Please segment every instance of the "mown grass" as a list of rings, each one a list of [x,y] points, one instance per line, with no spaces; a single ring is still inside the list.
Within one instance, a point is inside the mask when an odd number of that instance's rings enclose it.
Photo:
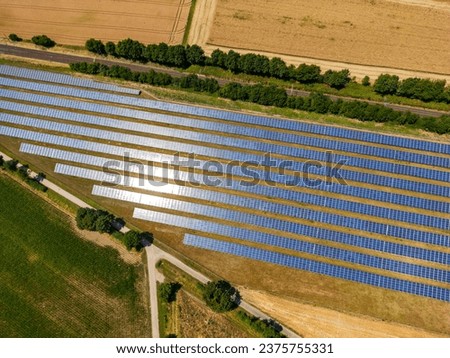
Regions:
[[[113,249],[102,248],[83,240],[68,227],[68,218],[58,210],[36,196],[5,175],[0,173],[0,337],[95,337],[148,336],[149,331],[148,314],[139,282],[143,275],[142,265],[137,266],[126,264]]]

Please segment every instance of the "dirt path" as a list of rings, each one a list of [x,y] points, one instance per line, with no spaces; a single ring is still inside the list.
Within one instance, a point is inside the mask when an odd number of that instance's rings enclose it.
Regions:
[[[194,16],[193,16],[190,30],[188,40],[188,44],[197,44],[202,47],[206,44],[209,38],[211,28],[213,24],[215,12],[218,0],[197,0],[196,5]]]
[[[244,289],[240,289],[243,296],[249,302],[259,307],[268,314],[287,325],[304,336],[314,338],[400,338],[407,337],[411,338],[415,337],[419,338],[426,337],[445,337],[434,333],[403,325],[375,320],[370,318],[355,316],[325,308],[299,303],[267,294],[262,292]]]

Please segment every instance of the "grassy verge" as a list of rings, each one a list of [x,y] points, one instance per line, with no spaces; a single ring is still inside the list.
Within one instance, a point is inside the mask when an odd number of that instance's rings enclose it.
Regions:
[[[0,264],[0,307],[0,336],[5,337],[133,337],[148,336],[149,327],[148,314],[143,292],[138,288],[143,272],[142,265],[130,265],[121,260],[117,252],[112,249],[102,248],[79,238],[68,226],[67,216],[20,185],[3,174],[0,174],[0,250],[2,258]]]
[[[204,286],[198,281],[167,261],[164,260],[158,263],[158,268],[166,278],[169,281],[175,281],[180,283],[187,292],[199,300],[202,300]],[[243,332],[245,336],[252,337],[262,337],[263,335],[261,330],[258,326],[255,319],[251,320],[252,316],[248,316],[242,309],[238,308],[238,309],[223,314],[234,326],[234,327]],[[163,308],[160,313],[167,315],[169,313]]]
[[[196,4],[196,0],[192,0],[189,12],[185,30],[183,37],[182,43],[183,45],[187,45],[188,43],[188,39],[190,31],[191,25],[192,25],[192,21],[195,11]]]

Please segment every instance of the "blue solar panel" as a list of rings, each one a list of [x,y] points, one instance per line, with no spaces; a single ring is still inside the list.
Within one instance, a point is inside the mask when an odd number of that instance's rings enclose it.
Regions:
[[[380,275],[372,273],[329,264],[325,263],[256,248],[238,244],[221,241],[193,235],[186,235],[184,239],[184,243],[191,246],[234,255],[280,265],[291,268],[304,270],[333,277],[354,281],[379,287],[413,294],[432,298],[444,301],[450,301],[450,290],[439,287],[424,284]],[[139,213],[139,208],[134,211]]]
[[[89,103],[89,110],[101,113],[119,115],[124,116],[125,112],[132,112],[135,116],[126,116],[132,118],[139,118],[163,123],[216,131],[269,140],[286,142],[325,149],[343,151],[360,154],[387,158],[448,168],[450,164],[450,159],[395,150],[368,146],[359,144],[278,132],[226,124],[165,115]],[[290,146],[277,145],[240,139],[227,136],[202,134],[189,130],[189,137],[184,130],[171,129],[174,134],[164,134],[212,143],[280,154],[294,157],[321,160],[322,154],[318,156],[317,152],[297,148]],[[123,128],[127,122],[119,121],[113,121],[107,118],[90,116],[83,114],[21,104],[19,108],[15,102],[0,101],[1,108],[9,110],[87,123],[95,121],[97,125],[111,126],[117,128]],[[158,134],[161,128],[137,123],[132,123],[133,131],[146,132]],[[27,96],[27,101],[55,104],[55,97]],[[86,110],[86,103],[66,100],[65,107]],[[100,112],[99,107],[104,111]]]
[[[243,123],[247,123],[270,127],[290,130],[298,132],[303,132],[350,139],[412,149],[446,154],[450,154],[450,145],[443,143],[430,142],[407,138],[398,137],[368,132],[323,125],[319,125],[296,121],[276,119],[269,117],[257,116],[240,113],[207,108],[171,103],[141,99],[136,99],[132,101],[127,97],[113,96],[104,96],[102,97],[90,98],[110,102],[127,104],[147,108],[156,109],[178,113],[182,113]],[[58,94],[62,91],[55,86],[40,90],[46,92]],[[65,95],[73,96],[77,97],[74,92],[66,92]],[[79,94],[79,97],[90,96],[84,92]]]
[[[93,89],[100,90],[104,90],[122,93],[138,95],[140,94],[140,90],[121,87],[116,85],[98,82],[92,80],[59,73],[36,70],[20,67],[16,67],[5,65],[0,65],[0,74],[4,75],[48,82]]]
[[[270,212],[275,214],[286,215],[294,217],[307,217],[306,212],[310,213],[312,211],[286,205],[255,199],[243,198],[239,196],[201,189],[184,187],[167,183],[162,187],[160,182],[156,182],[149,180],[143,183],[140,179],[135,186],[151,190],[177,193],[182,189],[183,195],[207,201],[214,201],[232,205],[244,206],[252,209]],[[448,224],[448,219],[439,218],[369,205],[304,193],[296,193],[296,201],[315,205],[321,208],[325,207],[380,217],[412,223],[420,223],[425,226],[447,228]],[[23,144],[20,149],[23,152],[82,163],[103,168],[110,159],[91,156],[49,148]],[[186,182],[194,180],[199,183],[207,183],[201,175],[146,166],[134,166],[130,163],[126,164],[122,163],[114,163],[114,168],[122,172],[129,168],[134,172],[151,174],[151,177],[156,177]],[[236,182],[232,182],[229,186],[226,182],[222,181],[216,185],[226,188],[248,192],[262,195],[269,194],[275,197],[279,197],[274,193],[275,189],[265,186],[243,186]],[[132,182],[132,179],[125,179],[126,184]],[[323,216],[323,220],[328,218]]]
[[[266,160],[264,156],[245,153],[240,153],[228,150],[213,148],[208,148],[198,145],[188,144],[155,139],[140,136],[118,133],[91,128],[87,129],[82,127],[34,119],[27,117],[12,115],[4,113],[0,113],[0,121],[45,129],[58,131],[103,139],[134,144],[172,151],[177,151],[187,153],[195,153],[199,155],[211,156],[227,160],[254,163],[262,163]],[[357,180],[359,175],[375,180],[378,185],[389,186],[393,186],[400,181],[399,179],[383,177],[346,170],[341,170],[340,173],[344,180]],[[405,182],[403,184],[411,189],[425,187],[431,190],[427,193],[447,197],[450,191],[449,187],[432,186],[425,183],[413,183]],[[307,172],[310,174],[329,176],[329,168],[325,166],[320,168],[309,165],[311,163],[297,162],[295,166],[297,170]],[[272,173],[270,180],[276,182],[286,185],[293,185],[289,183],[294,183],[311,187],[310,182],[301,183],[295,176],[289,175],[284,175]],[[366,197],[369,199],[385,201],[391,201],[390,194],[384,194],[384,199],[378,191]],[[242,176],[243,172],[240,166],[235,166],[231,169],[233,174]],[[253,170],[253,173],[257,174],[259,178],[267,178],[267,172],[260,170]],[[274,159],[272,165],[283,166],[283,161],[280,159]],[[338,189],[343,194],[349,189],[344,185],[339,185]],[[312,186],[315,187],[319,184],[312,179]],[[327,187],[331,186],[322,182]]]
[[[408,240],[416,240],[422,242],[447,247],[449,244],[449,236],[418,230],[389,225],[333,214],[318,211],[308,210],[301,210],[302,220],[307,220],[345,227],[358,230],[401,238]],[[213,208],[210,206],[178,201],[171,199],[160,199],[157,204],[169,209],[178,206],[180,211],[189,212],[194,214],[203,215],[236,222],[244,222],[248,224],[302,235],[311,236],[310,229],[305,235],[305,226],[300,224],[272,218],[221,208]],[[65,165],[57,164],[54,171],[59,174],[78,176],[83,178],[105,182],[114,182],[114,184],[124,185],[123,182],[132,182],[131,178],[119,179],[118,174],[112,175],[98,171]],[[152,186],[136,179],[136,186],[145,189],[151,188]],[[273,207],[273,203],[266,204]],[[295,210],[291,206],[290,211]]]

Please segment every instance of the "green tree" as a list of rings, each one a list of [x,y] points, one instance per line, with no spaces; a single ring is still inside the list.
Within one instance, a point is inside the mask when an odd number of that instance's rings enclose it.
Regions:
[[[238,307],[241,297],[239,291],[233,287],[226,281],[220,280],[218,281],[211,281],[206,284],[204,288],[203,297],[207,305],[213,310],[217,312],[225,312],[230,311]]]
[[[18,34],[12,33],[8,36],[11,41],[16,42],[20,42],[24,40],[17,35]]]
[[[138,41],[133,40],[129,38],[118,42],[116,46],[116,52],[118,56],[127,59],[134,61],[142,61],[144,58],[143,53],[144,55],[145,46]]]
[[[287,78],[289,73],[288,69],[286,64],[282,59],[275,57],[270,60],[269,65],[269,72],[270,76],[277,78],[283,79]]]
[[[34,44],[48,48],[54,47],[56,44],[57,43],[48,37],[49,36],[43,35],[39,35],[32,37],[32,39],[31,39]]]
[[[106,53],[105,46],[101,40],[97,40],[93,38],[90,38],[92,39],[87,40],[85,44],[86,49],[91,52],[100,55],[106,55]]]
[[[398,88],[399,82],[399,77],[395,75],[383,74],[381,74],[377,79],[375,82],[373,87],[375,92],[376,92],[383,95],[391,95],[396,93]]]
[[[348,69],[345,69],[340,71],[336,71],[330,70],[326,71],[323,77],[323,82],[327,84],[331,87],[337,89],[341,89],[345,87],[350,81],[350,73]]]
[[[187,46],[186,49],[186,59],[189,64],[194,65],[198,65],[203,66],[205,63],[206,56],[205,58],[204,50],[199,46],[197,45],[193,45],[191,46]]]
[[[107,41],[105,45],[105,50],[106,54],[112,56],[116,57],[117,55],[116,50],[116,46],[114,42],[110,41]]]
[[[20,167],[19,167],[17,171],[18,171],[19,175],[23,178],[21,179],[27,179],[28,177],[29,169],[28,165],[24,165]]]
[[[5,168],[11,171],[17,171],[17,169],[18,161],[13,159],[4,162],[3,165]]]
[[[366,86],[370,86],[370,78],[367,76],[365,76],[362,80],[362,85],[368,87]]]
[[[141,238],[139,232],[133,230],[129,230],[125,235],[124,234],[123,241],[127,249],[129,250],[140,247],[141,243]]]
[[[309,83],[317,83],[322,81],[321,70],[320,66],[312,65],[301,64],[298,67],[295,71],[292,70],[296,80],[302,83],[308,84]]]

